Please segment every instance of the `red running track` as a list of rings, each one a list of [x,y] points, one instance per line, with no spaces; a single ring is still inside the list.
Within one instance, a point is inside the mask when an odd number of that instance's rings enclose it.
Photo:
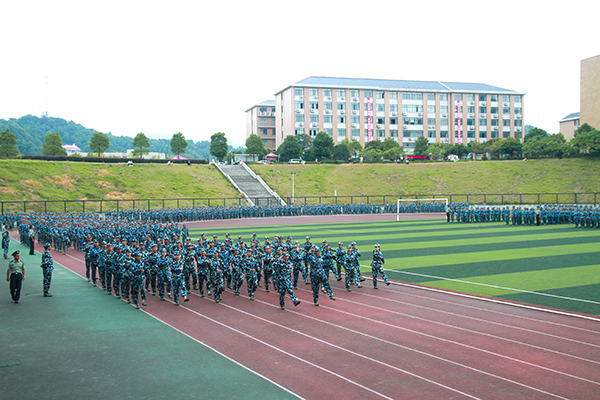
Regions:
[[[337,301],[333,301],[321,294],[319,307],[313,306],[310,286],[302,286],[295,292],[302,302],[297,308],[287,299],[287,310],[279,310],[277,293],[258,288],[255,302],[244,295],[237,297],[227,289],[220,304],[192,293],[190,301],[178,307],[151,295],[143,311],[223,354],[303,398],[310,399],[438,399],[461,398],[500,399],[598,399],[600,392],[600,320],[555,314],[415,287],[395,282],[390,286],[374,290],[368,278],[363,288],[346,292],[340,282],[332,282]],[[66,255],[52,253],[55,261],[84,277],[83,253],[72,251]],[[106,301],[116,302],[115,307],[124,306],[113,297],[106,296]]]

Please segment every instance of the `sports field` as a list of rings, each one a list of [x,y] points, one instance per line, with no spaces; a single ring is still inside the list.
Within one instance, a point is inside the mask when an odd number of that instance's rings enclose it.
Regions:
[[[266,235],[272,240],[274,234],[292,237],[303,245],[307,236],[311,236],[311,242],[320,245],[323,239],[327,239],[334,250],[341,241],[346,246],[355,240],[361,253],[362,273],[370,274],[371,253],[375,243],[379,243],[386,259],[385,268],[390,279],[456,291],[590,314],[600,315],[600,229],[575,229],[573,225],[515,226],[502,223],[446,223],[442,216],[438,219],[406,220],[397,221],[387,214],[387,221],[373,221],[338,223],[311,223],[260,226],[256,227],[227,227],[206,229],[207,236],[218,235],[220,240],[229,232],[235,242],[240,234],[248,244],[254,232],[262,244]],[[190,236],[195,240],[201,235],[202,229],[191,229]]]

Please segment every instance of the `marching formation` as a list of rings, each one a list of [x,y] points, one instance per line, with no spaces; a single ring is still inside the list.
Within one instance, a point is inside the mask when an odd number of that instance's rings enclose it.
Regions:
[[[221,302],[223,293],[228,290],[237,297],[245,284],[249,300],[254,300],[256,291],[262,287],[269,293],[271,286],[279,295],[279,307],[284,310],[287,296],[295,306],[301,304],[293,291],[298,288],[300,276],[304,284],[311,286],[314,306],[319,306],[319,296],[322,291],[332,300],[336,300],[329,281],[332,276],[341,282],[344,269],[346,290],[351,291],[351,284],[361,289],[364,279],[360,271],[359,259],[361,255],[355,242],[345,248],[341,241],[334,252],[325,239],[320,246],[313,244],[308,236],[302,245],[288,236],[285,241],[283,236],[275,235],[272,242],[266,236],[261,244],[255,233],[247,244],[240,235],[235,243],[228,233],[221,242],[216,234],[210,239],[203,233],[195,245],[188,236],[182,242],[177,234],[170,237],[158,237],[154,241],[149,236],[143,241],[122,239],[116,236],[111,242],[87,236],[81,250],[85,252],[86,279],[110,294],[123,299],[137,307],[146,306],[147,294],[158,295],[161,301],[171,297],[176,306],[180,304],[180,298],[187,302],[190,291],[197,291],[201,297],[212,296],[217,304]],[[377,274],[381,275],[386,284],[390,284],[383,270],[384,257],[377,244],[373,253],[373,286],[377,289]]]

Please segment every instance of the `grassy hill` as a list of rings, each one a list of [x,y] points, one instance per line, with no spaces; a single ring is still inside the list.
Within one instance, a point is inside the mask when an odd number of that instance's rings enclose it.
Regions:
[[[252,169],[264,179],[282,197],[290,197],[292,190],[292,172],[296,172],[295,179],[295,196],[333,196],[335,190],[338,196],[383,195],[396,195],[478,193],[539,193],[600,192],[600,159],[577,159],[553,159],[518,161],[491,161],[447,163],[380,164],[294,165],[252,165]],[[569,196],[559,196],[559,201],[567,203]],[[488,203],[495,202],[499,204],[499,200],[487,198]]]
[[[250,167],[284,198],[292,196],[292,172],[296,172],[295,181],[295,197],[314,196],[313,202],[318,202],[318,196],[333,196],[335,190],[338,196],[355,196],[354,202],[366,201],[359,197],[369,195],[372,203],[382,203],[381,195],[451,194],[470,193],[545,193],[600,192],[600,160],[579,158],[559,160],[499,161],[413,164],[315,165],[269,165],[255,164]],[[124,200],[129,199],[226,198],[237,199],[239,194],[221,175],[213,165],[181,165],[137,164],[132,168],[122,164],[38,161],[30,160],[0,160],[0,201],[19,200]],[[489,204],[517,202],[518,198],[487,196],[485,201]],[[573,196],[560,195],[559,202],[573,202]],[[544,202],[555,202],[555,194],[540,198]],[[579,196],[578,201],[594,201],[593,196]],[[469,197],[470,202],[482,202],[484,197]],[[524,197],[523,201],[537,201],[537,196]],[[452,200],[461,201],[466,197],[455,196]],[[177,202],[168,202],[165,206],[174,207]],[[192,205],[182,201],[179,206],[186,207]],[[235,199],[226,204],[238,204]],[[224,204],[214,201],[210,205]],[[339,202],[350,201],[343,198]],[[387,202],[395,200],[387,198]]]
[[[163,164],[137,164],[131,167],[121,164],[69,162],[57,162],[26,160],[0,160],[0,200],[6,201],[15,200],[81,200],[102,199],[106,200],[147,199],[207,198],[219,198],[226,197],[237,198],[239,194],[213,165],[179,165],[167,166]],[[189,206],[186,202],[180,206]],[[175,204],[168,204],[171,208]]]

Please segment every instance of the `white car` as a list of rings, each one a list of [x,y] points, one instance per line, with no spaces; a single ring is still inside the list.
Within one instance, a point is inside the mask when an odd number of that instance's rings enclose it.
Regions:
[[[305,164],[305,161],[301,159],[290,159],[289,162],[291,164]]]

